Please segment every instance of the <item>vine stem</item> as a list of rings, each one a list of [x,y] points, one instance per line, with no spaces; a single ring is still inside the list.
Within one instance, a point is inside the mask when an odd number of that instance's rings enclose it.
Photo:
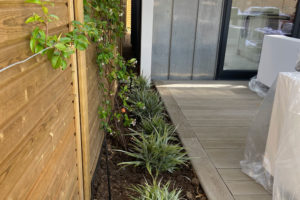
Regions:
[[[35,54],[34,54],[31,56],[21,61],[19,61],[17,62],[2,68],[1,70],[0,68],[0,73],[19,64],[20,64],[24,63],[38,55],[51,48],[53,48],[53,46],[49,47],[48,47]]]
[[[48,31],[48,22],[45,23],[46,28],[46,32],[45,41],[45,48],[47,45]]]

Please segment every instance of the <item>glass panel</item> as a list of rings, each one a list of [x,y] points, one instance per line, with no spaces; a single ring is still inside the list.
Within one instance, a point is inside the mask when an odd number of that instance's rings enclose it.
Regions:
[[[263,39],[265,34],[287,35],[291,35],[296,8],[297,0],[232,0],[232,6],[228,37],[225,58],[223,70],[257,70],[260,58]]]

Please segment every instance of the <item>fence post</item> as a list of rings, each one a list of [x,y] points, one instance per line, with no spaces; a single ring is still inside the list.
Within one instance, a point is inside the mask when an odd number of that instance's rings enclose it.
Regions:
[[[81,133],[82,150],[83,162],[82,161],[83,168],[83,178],[84,196],[86,200],[89,200],[91,197],[91,179],[89,170],[90,158],[89,135],[89,131],[88,108],[88,101],[87,80],[87,76],[86,55],[86,51],[77,51],[77,64],[78,76],[79,98],[80,111]],[[83,23],[84,21],[84,9],[82,0],[74,0],[75,14],[75,20],[79,21]]]
[[[78,172],[78,179],[79,195],[79,199],[84,199],[84,189],[83,182],[82,153],[82,143],[81,138],[82,132],[81,134],[80,115],[79,98],[78,77],[77,62],[77,58],[76,54],[73,54],[71,58],[72,62],[72,77],[73,83],[74,103],[75,121],[76,137],[77,160],[77,163],[76,161]],[[68,0],[69,14],[69,22],[70,24],[74,19],[74,14],[75,16],[74,9],[74,4],[73,0]],[[72,31],[73,29],[73,25],[72,27],[69,23],[69,30]]]

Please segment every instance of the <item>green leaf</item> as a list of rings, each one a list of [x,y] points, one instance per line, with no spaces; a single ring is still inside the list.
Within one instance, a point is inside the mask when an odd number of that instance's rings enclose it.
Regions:
[[[35,52],[33,53],[37,53],[43,50],[45,48],[39,44],[38,43],[35,47]]]
[[[36,21],[34,17],[35,16],[32,16],[28,18],[27,19],[25,22],[26,24],[31,23]]]
[[[59,42],[60,40],[60,42],[65,44],[66,43],[72,42],[70,41],[72,40],[68,37],[63,37],[61,38],[60,38]]]
[[[33,33],[31,33],[33,38],[36,38],[38,34],[40,29],[38,28],[40,27],[35,27],[35,29],[31,32]]]
[[[68,48],[62,43],[57,43],[55,46],[57,49],[61,51],[64,51]]]
[[[48,8],[44,6],[42,6],[42,9],[45,15],[46,14],[47,16],[48,12]]]
[[[46,40],[46,35],[44,31],[43,30],[39,30],[38,32],[39,36],[39,38],[44,44],[45,38]]]
[[[83,35],[79,35],[75,40],[74,42],[75,46],[75,48],[79,49],[80,50],[86,50],[88,46],[89,42],[87,38]]]
[[[35,38],[32,37],[30,41],[30,48],[32,52],[35,52],[35,48],[36,42]]]
[[[62,52],[63,57],[65,58],[69,58],[71,54],[72,55],[74,52],[74,50],[70,48],[66,49],[66,50]]]
[[[65,59],[61,59],[61,66],[62,70],[65,70],[67,66],[67,61]]]
[[[52,49],[47,50],[46,54],[47,52],[47,55],[48,59],[51,60],[54,53],[54,48],[50,48]]]
[[[51,59],[51,63],[53,68],[55,69],[59,68],[61,63],[61,59],[60,56],[56,55],[54,55]]]
[[[34,22],[44,22],[44,20],[38,15],[34,13],[31,17],[27,18],[27,20],[25,22],[26,24]]]
[[[73,22],[72,20],[72,24],[75,26],[76,25],[81,25],[81,22],[75,20]]]
[[[25,3],[30,3],[37,4],[41,5],[41,1],[39,0],[26,0]]]
[[[48,16],[56,20],[59,20],[59,17],[53,14],[51,14]]]

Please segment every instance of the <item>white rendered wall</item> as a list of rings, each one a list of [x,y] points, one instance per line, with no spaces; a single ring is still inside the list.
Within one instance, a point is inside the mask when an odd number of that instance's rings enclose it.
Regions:
[[[152,51],[152,44],[153,24],[153,14],[154,0],[142,0],[142,7],[141,36],[141,63],[141,75],[149,79],[150,81],[151,77],[151,71]]]

